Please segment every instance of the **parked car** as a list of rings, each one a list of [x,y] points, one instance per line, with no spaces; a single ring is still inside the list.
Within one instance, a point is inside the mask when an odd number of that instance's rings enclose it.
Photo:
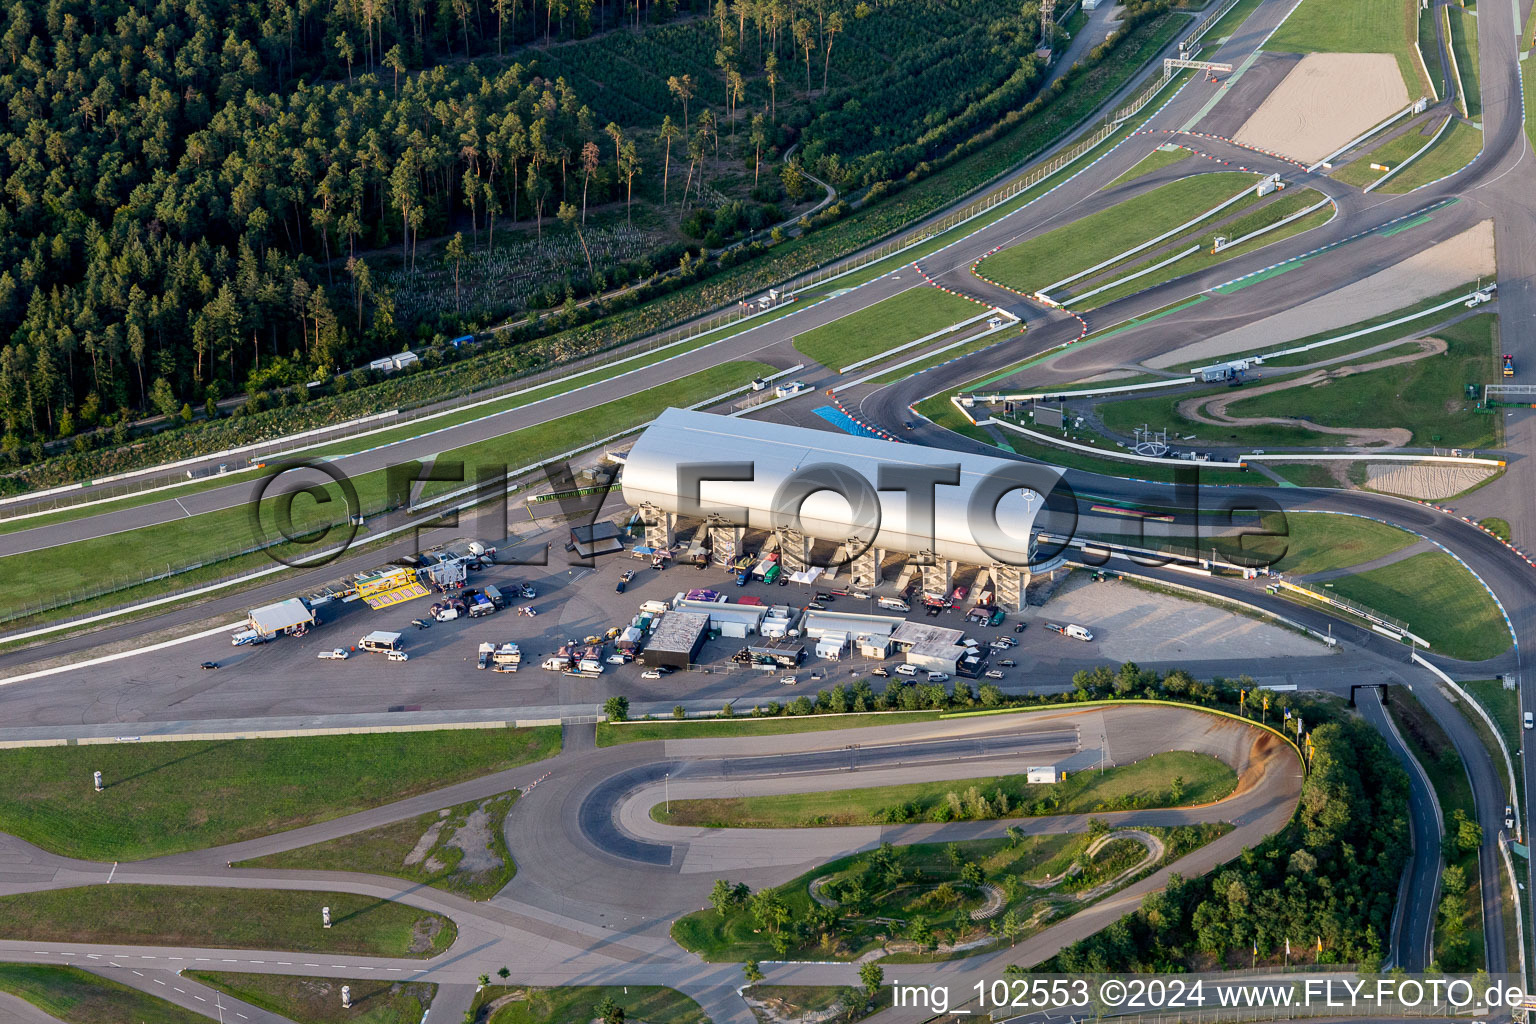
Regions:
[[[655,667],[655,671],[659,673],[662,676],[669,675],[676,671],[673,667],[662,665]]]
[[[871,675],[883,678],[888,678],[890,675],[890,671],[882,667],[877,667],[871,671]]]
[[[653,680],[662,678],[662,673],[655,669],[650,669],[641,673],[641,678]]]
[[[1506,829],[1512,830],[1514,827],[1514,810],[1512,805],[1506,805],[1504,816],[1504,824]]]
[[[932,683],[940,683],[947,682],[951,678],[948,673],[940,672],[933,672],[931,671],[927,673],[927,680]]]
[[[431,622],[418,618],[410,620],[409,622],[419,630],[430,628]]]
[[[1536,724],[1536,716],[1533,716],[1533,712],[1528,711],[1524,713],[1523,720],[1524,729],[1532,729]]]
[[[626,582],[623,580],[619,580],[615,586],[615,592],[621,594],[625,592],[626,588]]]
[[[605,659],[608,664],[621,665],[628,663],[631,657],[623,653],[615,653],[610,655]]]
[[[983,677],[991,679],[1000,679],[1004,678],[1004,674],[1001,670],[993,669],[985,672]]]
[[[828,603],[833,603],[835,600],[835,596],[833,593],[825,592],[818,592],[814,595],[816,600]]]
[[[807,608],[817,610],[825,610],[825,605],[818,601],[812,601],[807,603]]]
[[[524,584],[520,589],[521,597],[525,599],[533,599],[537,597],[537,592],[532,586]]]
[[[214,670],[220,667],[218,662],[212,661],[206,661],[200,664],[203,670]],[[1527,728],[1529,728],[1529,715],[1527,715]]]
[[[1024,633],[1027,628],[1028,623],[1024,622],[1019,622],[1014,628],[1013,632],[1016,634]]]
[[[799,680],[797,675],[792,674],[782,678],[781,682],[785,685],[794,685],[798,684]]]
[[[516,673],[520,667],[516,664],[498,664],[493,667],[492,671],[499,673]]]
[[[404,662],[408,660],[409,656],[405,651],[392,650],[387,652],[387,660],[395,662]]]
[[[1017,663],[1014,659],[1006,659],[999,662],[1000,666],[1009,668],[1016,667]]]
[[[1004,623],[1006,616],[1005,610],[998,608],[993,611],[988,621],[989,627],[996,628]]]
[[[897,675],[906,676],[916,676],[919,670],[915,665],[907,664],[903,664],[896,667],[895,671]]]
[[[318,658],[322,660],[346,660],[348,657],[348,652],[342,648],[336,648],[328,651],[323,651],[318,654]]]

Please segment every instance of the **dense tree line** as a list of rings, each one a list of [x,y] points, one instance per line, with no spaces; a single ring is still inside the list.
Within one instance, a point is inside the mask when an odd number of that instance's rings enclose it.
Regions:
[[[1073,973],[1095,971],[1177,971],[1210,966],[1247,966],[1254,955],[1267,961],[1280,956],[1289,940],[1294,961],[1315,956],[1320,962],[1362,964],[1369,970],[1382,961],[1399,883],[1408,856],[1408,780],[1379,735],[1361,719],[1343,718],[1314,728],[1315,751],[1294,822],[1216,873],[1196,879],[1174,878],[1163,892],[1150,896],[1136,912],[1058,954],[1043,969]]]

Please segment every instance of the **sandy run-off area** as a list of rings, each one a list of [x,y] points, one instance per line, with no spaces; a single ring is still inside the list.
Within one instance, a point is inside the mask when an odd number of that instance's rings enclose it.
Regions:
[[[1214,360],[1244,352],[1279,350],[1288,341],[1378,317],[1496,272],[1492,220],[1485,220],[1465,231],[1369,277],[1250,324],[1144,361],[1151,368],[1165,368],[1203,360]],[[1318,360],[1328,358],[1327,346],[1314,351]],[[1393,336],[1388,333],[1381,334],[1383,341]]]
[[[1409,99],[1395,55],[1378,53],[1315,53],[1304,56],[1233,136],[1238,143],[1279,153],[1307,163],[1321,160],[1409,104]]]
[[[1451,497],[1481,482],[1498,471],[1495,467],[1470,465],[1442,464],[1399,464],[1372,464],[1367,467],[1367,485],[1372,489],[1392,494],[1425,500],[1438,500]]]

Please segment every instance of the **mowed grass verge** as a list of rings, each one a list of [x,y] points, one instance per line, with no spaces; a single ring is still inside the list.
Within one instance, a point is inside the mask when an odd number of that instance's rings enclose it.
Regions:
[[[862,825],[909,821],[1061,814],[1210,803],[1231,794],[1237,783],[1235,771],[1212,756],[1184,751],[1170,751],[1133,763],[1099,771],[1082,771],[1056,784],[1027,784],[1022,774],[797,794],[671,801],[670,815],[662,804],[652,809],[653,819],[672,825],[767,828]],[[974,813],[980,805],[964,798],[971,789],[987,799],[987,813]]]
[[[1239,172],[1216,172],[1196,175],[1166,184],[1116,205],[1010,247],[986,258],[978,269],[981,275],[1030,294],[1096,265],[1199,216],[1258,180],[1256,175]]]
[[[128,944],[239,949],[268,949],[394,957],[431,957],[450,947],[457,933],[453,922],[443,916],[403,904],[350,893],[334,892],[114,884],[42,891],[0,897],[0,937],[48,942]],[[321,908],[330,906],[332,928],[323,928]]]
[[[223,557],[258,543],[248,507],[239,506],[52,548],[47,574],[26,570],[36,559],[34,551],[0,558],[0,569],[9,573],[11,581],[0,600],[0,614],[19,611],[37,603],[113,583],[145,579],[148,575]],[[514,470],[646,423],[669,407],[692,405],[742,385],[773,368],[755,361],[732,361],[623,398],[439,454],[441,462],[462,461],[465,465],[466,482],[423,485],[423,497],[473,485],[476,466],[500,464]],[[307,497],[292,501],[293,534],[346,520],[347,505],[338,486],[326,485],[317,490],[329,500]],[[352,480],[364,513],[379,511],[386,501],[386,475],[382,470]],[[289,544],[273,550],[296,560],[311,552],[309,548]],[[263,502],[263,520],[273,533],[275,496]],[[155,587],[139,587],[123,596],[148,596]],[[160,590],[183,583],[179,576],[159,584]],[[369,538],[366,530],[357,535],[362,542]]]
[[[1246,538],[1242,548],[1254,556],[1269,559],[1274,567],[1289,576],[1299,576],[1361,564],[1392,554],[1416,543],[1417,537],[1407,531],[1365,518],[1314,512],[1271,513],[1263,519],[1264,529],[1275,531],[1275,536]]]
[[[1110,273],[1116,277],[1147,271],[1141,276],[1095,294],[1080,303],[1065,298],[1066,305],[1079,310],[1097,309],[1117,300],[1174,279],[1194,274],[1255,250],[1320,226],[1331,220],[1335,213],[1333,206],[1325,206],[1279,227],[1271,227],[1310,207],[1325,197],[1311,188],[1282,195],[1199,236],[1186,236],[1186,241],[1174,242],[1174,249],[1187,248],[1189,238],[1199,245],[1198,251],[1156,270],[1150,269],[1168,259],[1169,253],[1159,253],[1138,264],[1116,269]],[[1212,252],[1217,233],[1233,240],[1265,228],[1272,229],[1247,241]],[[1085,282],[1073,290],[1085,292],[1101,286],[1096,279],[1091,285]]]
[[[1427,145],[1442,119],[1426,123],[1427,131],[1418,129],[1410,130],[1386,141],[1333,173],[1332,178],[1363,189],[1374,182]],[[1372,169],[1372,164],[1387,167],[1387,171]],[[1396,184],[1396,177],[1388,184]]]
[[[1392,194],[1404,193],[1449,175],[1467,166],[1482,150],[1484,139],[1482,131],[1463,121],[1458,119],[1441,136],[1432,147],[1400,173],[1383,185],[1379,191]]]
[[[1428,95],[1429,87],[1414,55],[1414,46],[1418,32],[1415,0],[1349,0],[1345,4],[1334,0],[1303,0],[1266,42],[1264,49],[1274,52],[1392,53],[1396,58],[1409,96]]]
[[[19,997],[64,1024],[207,1024],[207,1017],[77,968],[67,966],[3,963],[0,967],[0,990]]]
[[[922,711],[910,712],[888,711],[870,713],[792,717],[739,717],[724,719],[612,723],[600,722],[597,726],[597,746],[609,746],[632,742],[696,738],[728,738],[824,731],[881,725],[893,725],[938,720],[944,711]]]
[[[1105,190],[1118,186],[1177,163],[1192,156],[1192,151],[1178,147],[1167,149],[1158,147],[1129,170],[1109,184]]]
[[[507,846],[503,829],[506,816],[519,794],[514,791],[483,800],[473,801],[332,840],[237,863],[241,867],[365,872],[393,876],[450,891],[474,900],[487,900],[508,883],[515,874],[515,863]],[[417,846],[430,831],[435,838],[425,851],[417,852]]]
[[[550,988],[490,985],[477,992],[468,1018],[476,1024],[581,1024],[602,1017],[597,1008],[609,999],[624,1010],[623,1020],[642,1021],[646,1024],[709,1024],[709,1019],[696,1001],[674,989],[657,986],[573,986]]]
[[[219,741],[191,741],[24,748],[0,751],[0,829],[50,851],[78,858],[128,861],[222,845],[315,823],[549,757],[560,750],[560,729],[549,728],[466,730]],[[102,770],[106,791],[94,793],[92,771]]]
[[[186,976],[243,1001],[304,1024],[420,1024],[435,995],[437,986],[431,983],[332,978],[205,971],[187,971]],[[339,990],[344,982],[349,985],[352,1008],[343,1010]]]
[[[1458,86],[1461,94],[1464,112],[1471,121],[1481,120],[1480,66],[1477,16],[1470,11],[1449,3],[1445,8],[1450,31],[1449,41],[1455,57],[1456,67],[1460,74]]]
[[[835,371],[854,363],[918,339],[985,312],[985,306],[925,284],[912,288],[827,324],[795,336],[793,344],[800,353]]]
[[[1502,613],[1481,583],[1455,559],[1440,550],[1416,555],[1376,569],[1331,580],[1333,592],[1408,623],[1410,630],[1429,641],[1435,653],[1466,661],[1477,661],[1495,657],[1509,648],[1512,641]]]

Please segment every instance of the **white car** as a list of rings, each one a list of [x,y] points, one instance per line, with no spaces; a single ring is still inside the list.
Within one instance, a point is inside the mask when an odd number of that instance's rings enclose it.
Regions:
[[[318,659],[325,660],[346,660],[349,656],[347,651],[341,647],[327,651],[322,651],[317,655]]]
[[[521,597],[524,599],[533,599],[537,597],[537,591],[531,586],[523,585],[520,590]]]
[[[939,683],[946,682],[951,678],[948,673],[940,672],[928,672],[927,677],[928,681],[932,683]]]
[[[408,654],[403,651],[387,651],[387,658],[389,661],[400,662],[404,662],[408,660]]]
[[[895,671],[898,675],[905,676],[916,676],[919,670],[916,666],[909,664],[904,664],[896,666]]]
[[[1524,713],[1523,720],[1524,728],[1528,730],[1536,726],[1536,716],[1531,712],[1528,711]]]
[[[655,669],[649,669],[641,673],[641,679],[661,679],[663,674]]]
[[[621,653],[610,654],[605,660],[608,664],[621,665],[628,663],[630,659],[628,655]]]
[[[784,685],[796,685],[799,681],[798,676],[793,674],[784,677],[781,681]]]
[[[985,678],[994,679],[1000,679],[1004,678],[1004,674],[1001,670],[993,669],[994,670],[989,670],[984,673]]]

